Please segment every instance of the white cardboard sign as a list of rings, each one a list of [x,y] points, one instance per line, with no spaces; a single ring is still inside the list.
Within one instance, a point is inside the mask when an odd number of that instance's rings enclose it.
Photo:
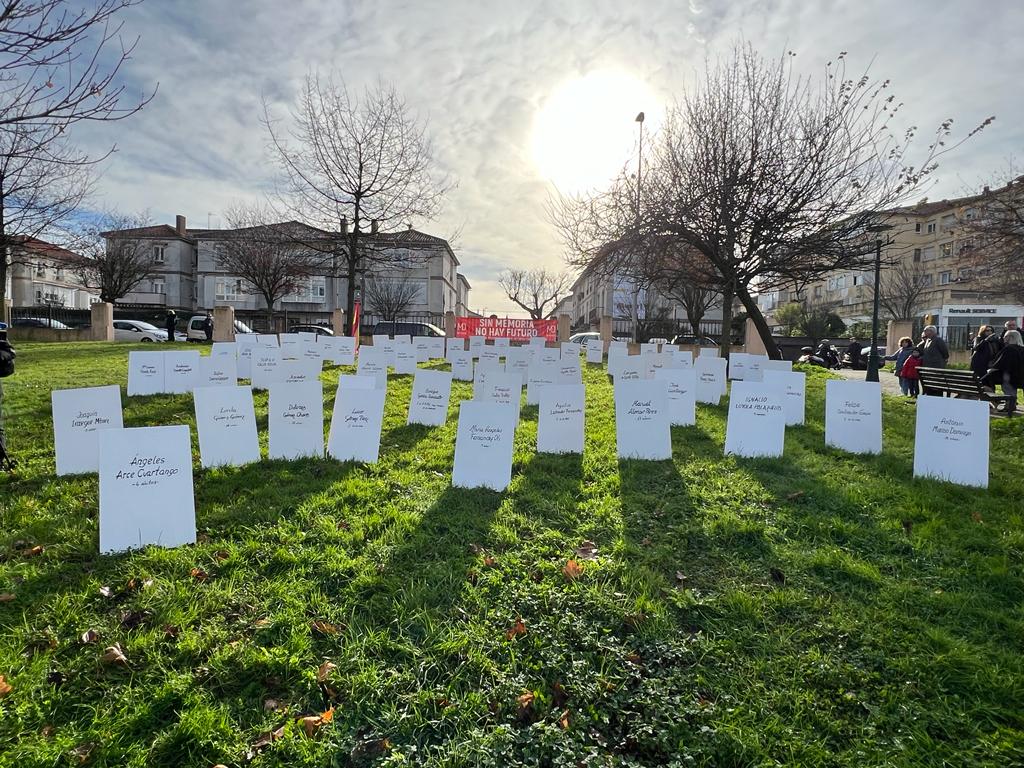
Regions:
[[[277,334],[256,334],[257,344],[260,346],[279,347],[279,340]]]
[[[195,383],[196,388],[213,386],[232,387],[236,385],[238,377],[237,368],[237,361],[234,356],[220,355],[216,356],[211,355],[199,358],[199,365]]]
[[[340,374],[337,393],[344,389],[374,389],[378,388],[378,382],[376,376],[361,376],[357,374]]]
[[[529,339],[528,344],[531,348],[537,349],[546,347],[547,341],[546,337],[542,336],[534,336]]]
[[[431,426],[441,426],[445,424],[449,405],[452,380],[452,373],[446,371],[420,370],[416,372],[413,384],[407,423]]]
[[[545,363],[533,362],[528,368],[526,401],[526,405],[539,405],[539,393],[544,386],[555,384],[568,384],[573,382],[564,378],[560,363]]]
[[[505,350],[505,370],[509,373],[515,373],[519,375],[523,386],[527,383],[528,370],[533,357],[533,350],[528,346],[521,346],[519,347],[511,347]]]
[[[474,392],[474,399],[485,401],[496,402],[513,406],[515,411],[516,423],[518,423],[520,411],[520,404],[522,397],[522,386],[518,374],[499,371],[489,371],[480,385],[479,390]],[[477,390],[476,381],[473,388]]]
[[[881,388],[880,382],[828,380],[826,384],[825,427],[825,444],[853,453],[879,454],[882,450]]]
[[[515,409],[511,406],[495,402],[464,400],[460,405],[452,481],[453,486],[468,488],[484,487],[499,491],[506,489],[510,484],[514,434],[516,423]]]
[[[376,463],[379,455],[383,415],[386,392],[381,389],[340,389],[335,400],[327,448],[328,454],[337,460]]]
[[[589,364],[601,364],[603,360],[602,344],[599,340],[597,343],[588,343],[586,346],[586,362]]]
[[[749,381],[763,381],[764,364],[770,361],[767,355],[747,354],[745,364],[744,380]]]
[[[444,339],[445,349],[445,358],[450,360],[449,354],[453,351],[465,351],[466,349],[465,338],[447,337]]]
[[[418,356],[415,347],[411,344],[395,344],[395,373],[405,375],[412,375],[416,373]]]
[[[119,429],[123,427],[120,387],[115,385],[97,387],[60,390],[52,390],[51,397],[57,475],[98,472],[99,467],[99,432],[108,429]]]
[[[173,547],[194,543],[196,538],[195,509],[191,456],[190,429],[185,425],[103,430],[99,432],[99,547],[102,554],[150,546]]]
[[[989,428],[989,404],[983,401],[925,396],[917,398],[915,435],[914,476],[936,478],[962,485],[987,488],[989,480],[990,435]]]
[[[734,352],[729,354],[728,361],[728,376],[729,380],[744,380],[746,373],[746,368],[748,355],[746,353]]]
[[[652,380],[625,380],[614,386],[617,452],[618,458],[632,458],[654,460],[672,459],[670,423],[668,413],[667,388],[665,382]]]
[[[561,360],[561,350],[556,347],[543,347],[537,346],[534,351],[532,362],[541,364],[554,363],[559,363]]]
[[[194,388],[198,380],[198,372],[200,361],[200,353],[196,351],[169,351],[164,353],[164,392],[174,394],[181,394],[190,393]]]
[[[783,456],[785,431],[784,392],[780,387],[767,385],[762,382],[735,381],[732,385],[730,396],[725,445],[725,453],[745,457],[779,457]]]
[[[785,395],[784,402],[784,413],[787,426],[804,424],[805,418],[805,383],[806,375],[802,372],[765,369],[763,373],[763,383],[769,387],[780,387]]]
[[[268,454],[270,459],[295,459],[308,456],[322,457],[324,453],[323,428],[323,395],[321,382],[317,380],[295,383],[272,383],[269,388],[268,411],[269,450]]]
[[[495,359],[484,359],[480,358],[475,364],[473,374],[474,390],[474,397],[478,397],[484,386],[488,375],[494,373],[504,373],[504,367],[502,363]]]
[[[451,365],[451,371],[455,380],[464,381],[472,381],[474,371],[472,353],[466,350],[451,349],[448,353],[448,358]]]
[[[681,369],[663,368],[655,371],[654,380],[666,382],[670,425],[689,426],[695,424],[696,400],[696,372],[693,368]]]
[[[374,347],[363,347],[358,355],[357,374],[363,376],[373,376],[377,379],[379,389],[386,390],[389,358],[392,353],[378,351],[374,351]]]
[[[479,357],[481,351],[485,345],[485,337],[481,336],[469,336],[469,344],[468,348],[471,354],[475,357]]]
[[[616,384],[623,381],[648,380],[654,378],[654,371],[653,362],[649,355],[635,355],[624,358],[613,376],[613,382]]]
[[[423,362],[427,362],[430,358],[430,343],[431,339],[428,337],[415,337],[413,340],[413,347],[415,351],[416,360],[418,363]]]
[[[313,360],[300,358],[283,360],[279,363],[273,383],[298,383],[318,380],[322,369],[322,364],[319,359]]]
[[[761,367],[764,372],[772,371],[791,372],[793,363],[787,360],[776,360],[768,359],[763,361],[762,362]]]
[[[129,351],[129,369],[127,393],[129,396],[158,394],[164,392],[164,354],[160,352],[138,351]]]
[[[537,438],[537,451],[545,453],[582,453],[584,446],[584,428],[585,390],[582,384],[547,385],[541,389],[538,415]]]
[[[445,356],[445,339],[440,337],[427,337],[426,339],[428,354],[428,359],[443,359]]]
[[[251,384],[254,389],[268,389],[270,385],[278,380],[278,374],[282,361],[280,349],[261,345],[253,349],[251,361]]]
[[[279,343],[282,356],[283,359],[296,359],[300,357],[302,353],[302,337],[296,333],[281,333],[279,336]]]
[[[500,337],[493,340],[493,346],[501,351],[504,356],[504,351],[510,349],[510,339],[506,337]]]
[[[722,358],[700,356],[693,365],[697,378],[696,398],[698,402],[718,405],[726,390],[726,360]]]
[[[240,345],[235,342],[213,342],[211,346],[210,357],[229,357],[232,359],[237,359],[237,350]]]
[[[355,365],[355,339],[351,337],[335,337],[321,336],[318,342],[323,360],[336,365]]]
[[[252,393],[252,388],[248,386],[213,387],[197,387],[194,391],[194,404],[202,467],[239,466],[261,460]]]

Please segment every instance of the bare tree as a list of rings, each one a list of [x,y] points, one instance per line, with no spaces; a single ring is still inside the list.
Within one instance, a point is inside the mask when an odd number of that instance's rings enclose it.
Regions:
[[[572,284],[572,277],[567,273],[556,273],[543,268],[531,269],[508,269],[499,276],[499,285],[511,301],[529,313],[532,319],[548,319],[552,316],[559,302],[568,292]]]
[[[915,318],[922,306],[921,298],[931,285],[930,275],[917,263],[900,262],[882,271],[879,287],[879,304],[892,319],[902,320]]]
[[[281,128],[264,104],[264,121],[270,135],[270,146],[283,175],[278,199],[296,217],[323,230],[340,232],[340,237],[319,244],[330,258],[332,274],[347,277],[346,318],[351,327],[358,276],[397,264],[407,265],[415,255],[412,248],[396,249],[373,241],[377,228],[394,229],[416,219],[432,218],[439,210],[443,197],[454,185],[447,176],[436,174],[433,150],[425,122],[419,121],[393,87],[381,82],[358,98],[351,95],[340,77],[309,74],[304,81],[290,129]]]
[[[995,186],[986,186],[973,207],[974,215],[969,219],[963,218],[960,223],[960,257],[968,263],[967,269],[971,280],[982,290],[991,294],[1007,296],[1019,302],[1024,301],[1024,282],[1020,277],[1022,255],[1024,251],[1024,176],[1019,168],[1011,164],[995,182]]]
[[[69,142],[69,128],[81,121],[116,121],[130,116],[147,104],[154,94],[124,103],[125,87],[117,82],[121,67],[130,57],[137,41],[122,41],[119,13],[139,0],[101,0],[88,10],[66,0],[35,0],[31,2],[5,2],[0,5],[0,257],[0,307],[6,297],[7,272],[13,245],[22,239],[66,235],[61,229],[92,189],[90,166],[104,159],[110,152],[94,158],[73,149]]]
[[[365,291],[365,300],[372,309],[382,316],[384,320],[393,322],[420,298],[421,285],[415,281],[405,276],[375,276],[366,282]]]
[[[262,205],[239,205],[226,212],[225,217],[229,227],[220,234],[220,241],[217,245],[217,262],[228,274],[239,279],[241,291],[261,296],[266,304],[268,328],[273,328],[274,304],[286,296],[294,293],[303,286],[312,274],[324,274],[324,255],[318,246],[328,234],[295,222],[273,223],[273,211]]]
[[[147,240],[131,236],[130,230],[146,226],[149,222],[148,213],[129,215],[109,212],[89,228],[89,244],[73,268],[87,288],[99,291],[101,301],[113,303],[127,295],[143,282],[159,274],[151,245]]]
[[[918,165],[908,162],[915,129],[896,137],[888,128],[901,106],[889,92],[889,83],[867,75],[847,78],[844,52],[828,68],[819,85],[794,73],[791,53],[774,62],[760,57],[748,46],[737,46],[730,57],[709,68],[702,81],[668,112],[664,130],[653,138],[638,211],[635,184],[623,178],[601,195],[560,200],[554,210],[573,264],[586,265],[610,242],[634,240],[639,245],[655,237],[698,249],[722,278],[723,327],[730,328],[733,297],[739,298],[772,357],[780,354],[753,293],[864,264],[873,244],[868,228],[884,219],[884,213],[917,192],[936,168],[938,159],[967,138],[950,143],[951,119],[942,122]],[[967,134],[971,136],[990,122],[991,118]],[[722,334],[723,354],[730,339]]]
[[[694,335],[700,335],[699,327],[706,313],[720,301],[720,291],[717,287],[721,280],[705,257],[698,251],[690,247],[681,248],[668,245],[661,250],[661,258],[649,259],[648,267],[653,271],[652,283],[659,294],[680,304],[683,308]]]

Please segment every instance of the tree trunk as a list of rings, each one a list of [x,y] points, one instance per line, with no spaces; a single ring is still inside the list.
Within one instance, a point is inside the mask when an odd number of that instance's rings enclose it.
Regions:
[[[700,332],[699,327],[704,315],[702,313],[698,314],[694,313],[693,314],[687,309],[687,319],[691,326],[693,335],[696,337],[700,337]]]
[[[354,333],[354,329],[353,325],[354,321],[355,291],[355,283],[357,276],[356,265],[354,261],[349,259],[347,273],[346,306],[346,323],[347,333],[350,337]],[[360,323],[362,319],[360,316]]]
[[[722,286],[722,323],[719,346],[720,350],[720,356],[728,360],[731,346],[731,329],[733,296],[732,283],[730,282]]]
[[[267,303],[267,310],[268,332],[270,334],[277,333],[274,325],[273,306],[273,300],[270,296],[264,295],[265,302]]]
[[[767,354],[770,359],[777,360],[782,359],[781,351],[772,336],[771,330],[759,307],[746,288],[741,288],[737,291],[737,295],[747,311],[748,318],[752,320],[764,345]]]
[[[5,320],[4,312],[6,305],[6,287],[8,268],[8,245],[6,233],[5,204],[5,197],[0,195],[0,320]]]

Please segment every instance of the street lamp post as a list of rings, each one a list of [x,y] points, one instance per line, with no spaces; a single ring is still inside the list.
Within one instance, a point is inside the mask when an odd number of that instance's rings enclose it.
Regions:
[[[881,252],[883,244],[880,234],[892,228],[890,225],[879,224],[867,227],[868,231],[876,234],[874,268],[874,282],[871,347],[869,353],[865,381],[879,382],[879,370],[881,363],[878,354],[878,350],[880,287]]]
[[[638,166],[637,183],[636,210],[637,232],[639,237],[641,196],[642,150],[644,112],[640,111],[634,120],[639,124]],[[632,342],[638,343],[638,307],[639,289],[638,282],[634,272],[632,296]]]

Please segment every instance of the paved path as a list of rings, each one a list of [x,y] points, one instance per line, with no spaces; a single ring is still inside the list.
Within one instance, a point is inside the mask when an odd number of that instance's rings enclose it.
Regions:
[[[883,394],[898,396],[902,396],[900,391],[899,380],[892,372],[883,370],[879,372],[879,377],[882,387]],[[835,372],[847,379],[852,380],[864,381],[866,372],[862,371],[847,369],[842,369]]]

